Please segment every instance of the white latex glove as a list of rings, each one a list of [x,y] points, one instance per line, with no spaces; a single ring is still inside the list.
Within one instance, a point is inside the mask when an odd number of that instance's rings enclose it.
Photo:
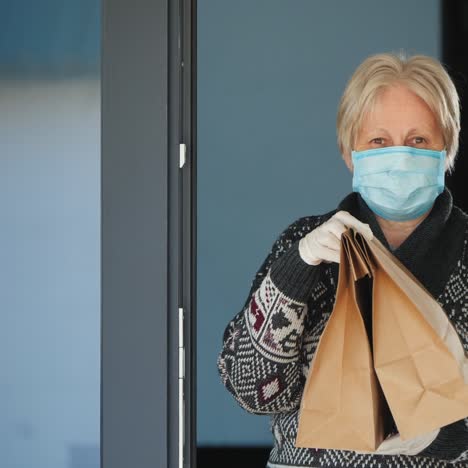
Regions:
[[[440,429],[403,441],[398,434],[387,438],[381,443],[375,452],[360,451],[356,451],[356,453],[361,453],[365,454],[369,453],[383,455],[416,455],[422,451],[433,442],[439,433]]]
[[[311,265],[319,265],[322,261],[339,263],[340,257],[341,234],[351,227],[363,235],[368,240],[373,239],[373,234],[368,224],[363,223],[346,211],[341,210],[337,212],[327,221],[299,240],[299,253],[302,259],[307,263]]]

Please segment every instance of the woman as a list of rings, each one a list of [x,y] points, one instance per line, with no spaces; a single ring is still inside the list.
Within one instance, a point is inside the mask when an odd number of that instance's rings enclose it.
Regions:
[[[358,467],[363,466],[396,467],[433,467],[468,466],[468,420],[461,420],[421,437],[402,441],[397,434],[384,441],[375,453],[303,448],[295,447],[300,402],[309,367],[322,332],[333,308],[338,278],[340,235],[351,226],[370,239],[375,236],[415,275],[444,308],[468,351],[468,215],[452,204],[452,196],[444,184],[444,173],[452,169],[457,151],[460,122],[458,94],[448,74],[436,59],[420,55],[407,58],[392,54],[378,54],[368,58],[357,69],[347,85],[339,106],[337,122],[338,144],[344,160],[352,175],[352,192],[341,201],[336,209],[322,215],[306,216],[295,221],[280,234],[256,275],[243,308],[226,327],[217,364],[223,383],[242,407],[252,414],[270,414],[274,445],[268,461],[268,467]]]

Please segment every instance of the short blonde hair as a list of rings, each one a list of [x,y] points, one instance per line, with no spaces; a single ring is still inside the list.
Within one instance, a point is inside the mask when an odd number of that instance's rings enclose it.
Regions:
[[[414,55],[409,57],[401,53],[383,53],[370,56],[360,64],[348,82],[339,104],[337,119],[337,138],[339,148],[344,158],[350,158],[357,134],[361,126],[363,117],[371,108],[378,94],[383,88],[399,83],[406,85],[410,90],[423,99],[436,116],[443,134],[447,154],[446,163],[446,170],[452,171],[458,149],[458,141],[460,129],[460,108],[459,97],[452,79],[439,61],[428,56],[422,55]]]

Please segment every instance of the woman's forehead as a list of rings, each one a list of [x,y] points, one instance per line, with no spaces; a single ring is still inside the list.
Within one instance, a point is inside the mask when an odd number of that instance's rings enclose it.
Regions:
[[[438,123],[435,115],[425,101],[419,96],[405,87],[391,87],[378,94],[369,109],[363,114],[362,128],[369,128],[386,130],[403,127],[408,131],[418,129],[432,130],[438,128]]]

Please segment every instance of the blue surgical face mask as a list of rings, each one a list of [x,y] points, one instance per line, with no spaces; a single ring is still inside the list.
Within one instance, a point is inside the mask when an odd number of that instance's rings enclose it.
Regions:
[[[436,198],[444,189],[445,162],[446,150],[439,151],[423,149],[406,146],[392,146],[362,151],[352,151],[352,159],[354,167],[353,178],[353,192],[359,192],[372,211],[383,218],[396,221],[404,221],[414,219],[431,209]]]

